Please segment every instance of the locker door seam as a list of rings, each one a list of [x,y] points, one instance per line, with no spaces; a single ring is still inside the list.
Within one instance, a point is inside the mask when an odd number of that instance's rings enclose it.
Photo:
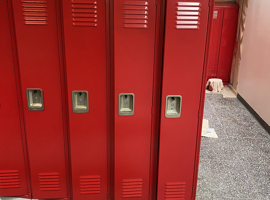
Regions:
[[[66,84],[65,57],[65,52],[63,48],[64,46],[64,34],[62,26],[62,17],[61,6],[62,0],[58,1],[58,7],[56,1],[57,0],[54,0],[55,8],[54,6],[56,17],[56,28],[58,52],[59,72],[60,77],[61,99],[62,122],[63,129],[64,155],[65,160],[66,188],[66,194],[69,199],[71,190],[70,187],[72,183],[69,179],[71,178],[70,174],[71,166],[69,162],[69,156],[70,158],[69,151],[69,143],[68,134],[69,128],[68,119],[69,113],[67,108],[67,97]]]
[[[208,13],[206,38],[205,39],[205,44],[204,57],[203,68],[202,81],[201,85],[199,110],[200,112],[197,124],[197,133],[195,151],[194,161],[193,176],[192,187],[191,198],[195,200],[194,194],[195,195],[196,193],[197,184],[198,169],[200,152],[201,136],[202,120],[200,120],[203,115],[204,102],[205,98],[205,86],[207,75],[207,62],[209,54],[210,39],[212,23],[213,16],[214,6],[213,4],[209,4],[208,7]],[[213,2],[215,1],[213,0],[208,0]]]
[[[156,54],[156,39],[157,29],[156,31],[157,25],[157,0],[155,0],[155,24],[154,49],[154,54],[152,70],[152,97],[151,114],[151,132],[150,139],[151,137],[150,144],[150,156],[149,173],[149,179],[148,196],[148,200],[150,200],[151,193],[151,189],[154,189],[151,187],[152,179],[151,181],[152,174],[151,176],[153,165],[152,160],[154,156],[154,152],[152,150],[154,144],[152,143],[155,141],[152,141],[155,134],[155,132],[154,134],[155,129],[153,129],[153,122],[155,122],[153,114],[154,109],[153,108],[154,96],[153,97],[154,93],[155,87],[154,89],[155,82],[154,77],[155,79],[155,72],[156,64],[155,60]]]
[[[21,86],[21,82],[19,66],[19,61],[17,49],[17,43],[15,29],[15,25],[13,13],[13,6],[11,1],[6,0],[7,4],[8,14],[9,25],[10,31],[10,36],[12,48],[13,64],[14,68],[15,80],[17,81],[16,88],[17,95],[18,99],[18,106],[20,122],[21,134],[23,146],[24,156],[26,156],[26,158],[24,158],[26,179],[28,194],[27,194],[31,199],[32,197],[31,175],[29,157],[28,151],[27,140],[25,125],[23,102],[22,91]]]

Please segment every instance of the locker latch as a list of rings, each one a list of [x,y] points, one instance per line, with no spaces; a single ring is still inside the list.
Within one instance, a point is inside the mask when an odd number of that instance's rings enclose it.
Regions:
[[[182,96],[178,95],[168,95],[166,98],[165,115],[166,118],[179,118],[181,114],[182,98]]]
[[[76,113],[87,113],[89,110],[88,96],[88,92],[86,91],[74,91],[72,92],[72,96],[73,112]]]
[[[135,98],[134,94],[130,93],[123,93],[119,94],[119,115],[122,116],[129,116],[134,114],[134,106]]]
[[[34,88],[30,89],[27,89],[26,91],[27,95],[27,99],[28,109],[32,111],[40,111],[44,109],[43,102],[43,94],[42,89]]]

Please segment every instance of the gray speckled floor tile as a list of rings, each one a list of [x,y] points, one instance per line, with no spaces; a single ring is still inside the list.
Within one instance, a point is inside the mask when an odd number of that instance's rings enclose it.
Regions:
[[[260,194],[258,196],[257,194],[256,200],[270,200],[270,195]]]
[[[230,139],[237,154],[241,160],[249,162],[264,163],[266,159],[268,159],[269,153],[268,155],[263,152],[258,145],[259,141],[257,139],[247,138],[232,138],[234,139]]]
[[[231,181],[231,188],[232,196],[237,199],[248,199],[246,198],[256,199],[256,196],[258,191],[254,190],[255,183],[252,179],[252,181],[250,181],[250,177],[248,173],[246,172],[245,167],[240,160],[233,162],[230,161],[222,164],[225,166],[225,170],[228,175],[228,176]]]
[[[236,153],[235,150],[234,150],[230,140],[223,139],[225,140],[209,138],[207,143],[203,143],[202,146],[201,151],[201,157],[205,159],[225,160],[237,160],[238,158]]]
[[[209,183],[209,179],[211,178],[211,174],[209,173],[211,168],[210,162],[209,160],[203,161],[205,160],[200,160],[199,169],[198,179],[197,186],[197,195],[200,196],[211,196],[212,188],[211,190],[211,185]]]
[[[230,197],[215,197],[214,200],[234,200],[234,198]]]
[[[257,190],[259,194],[267,195],[270,196],[270,166],[267,164],[249,163],[244,163],[246,171],[247,172],[250,179],[249,181],[253,183],[254,187],[253,188]]]
[[[225,98],[220,94],[206,94],[206,100],[204,112],[204,118],[209,120],[210,127],[214,128],[219,138],[215,139],[202,137],[200,159],[197,193],[197,199],[202,200],[206,200],[210,199],[217,200],[270,200],[270,136],[257,121],[241,103],[238,99],[232,98]]]
[[[196,196],[196,200],[214,200],[212,196],[206,196],[208,195],[204,196]]]
[[[213,197],[208,195],[202,196],[197,195],[196,198],[196,200],[214,200]]]

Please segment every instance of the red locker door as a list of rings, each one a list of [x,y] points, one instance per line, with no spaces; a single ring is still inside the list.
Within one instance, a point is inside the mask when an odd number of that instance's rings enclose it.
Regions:
[[[0,42],[1,46],[0,51],[0,61],[1,59],[0,73],[0,139],[0,196],[20,196],[27,195],[28,191],[26,177],[26,169],[24,157],[23,143],[20,122],[20,117],[19,113],[17,92],[12,50],[11,37],[10,32],[8,12],[7,1],[0,1],[0,22],[1,26],[0,31]]]
[[[224,81],[229,82],[230,80],[231,66],[232,65],[233,53],[236,39],[236,35],[238,19],[238,7],[233,7],[235,8],[224,8],[224,13],[222,31],[220,49],[218,67],[218,75],[217,73],[218,78],[220,78]]]
[[[66,60],[67,82],[68,91],[70,135],[71,156],[73,200],[86,200],[90,199],[101,200],[107,199],[107,131],[106,72],[106,51],[105,28],[105,5],[104,0],[88,1],[78,0],[63,1],[63,12],[65,44]],[[76,93],[80,93],[85,94],[85,109],[80,111],[75,109]]]
[[[167,5],[165,33],[163,76],[162,97],[160,131],[159,162],[158,183],[158,200],[173,199],[183,199],[188,200],[192,199],[193,181],[196,163],[195,160],[197,140],[198,130],[199,113],[201,96],[202,83],[206,44],[207,31],[208,27],[209,0],[186,0],[182,1],[176,0],[168,0]]]
[[[114,93],[115,95],[115,184],[115,200],[126,199],[131,197],[135,200],[147,200],[149,196],[150,173],[151,123],[152,92],[153,88],[153,73],[155,49],[155,27],[156,9],[155,0],[142,1],[114,0],[114,43],[115,87]]]
[[[223,16],[223,9],[221,8],[215,8],[214,11],[212,25],[211,34],[210,45],[208,61],[207,74],[208,79],[211,78],[216,78],[217,76],[217,72],[219,55],[220,43],[222,26]]]
[[[49,0],[12,0],[17,44],[18,56],[21,80],[21,86],[23,97],[25,124],[27,139],[32,187],[33,199],[39,199],[62,198],[67,197],[65,158],[64,137],[65,137],[62,110],[63,108],[62,103],[60,73],[60,62],[58,42],[56,7],[55,1]]]

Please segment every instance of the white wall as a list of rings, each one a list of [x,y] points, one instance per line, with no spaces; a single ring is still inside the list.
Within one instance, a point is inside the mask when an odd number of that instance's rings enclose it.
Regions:
[[[249,0],[249,3],[247,13],[246,23],[243,42],[243,52],[239,70],[238,85],[237,91],[262,118],[270,125],[270,9],[270,0]]]

